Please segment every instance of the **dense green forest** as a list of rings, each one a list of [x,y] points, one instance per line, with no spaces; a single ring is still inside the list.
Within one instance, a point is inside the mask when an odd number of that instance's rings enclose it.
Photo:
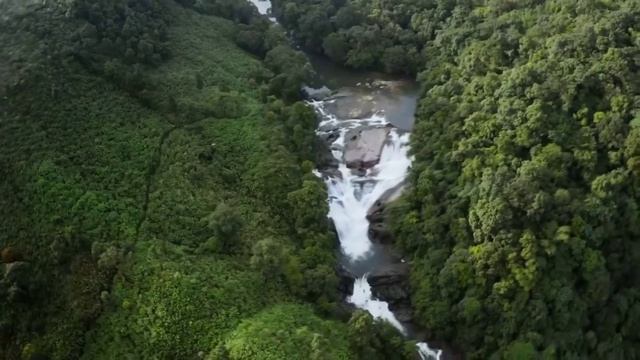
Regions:
[[[0,266],[0,357],[9,359],[142,358],[279,359],[392,359],[412,356],[412,344],[361,311],[350,315],[341,305],[335,271],[335,237],[327,221],[326,189],[311,173],[315,159],[315,113],[300,101],[299,87],[312,74],[304,54],[289,46],[283,28],[260,16],[247,2],[228,0],[0,1]],[[415,76],[422,86],[411,145],[415,159],[407,193],[388,210],[397,243],[411,261],[412,302],[417,323],[472,359],[640,359],[640,348],[640,2],[632,0],[386,0],[273,0],[274,14],[299,45],[348,67]]]
[[[423,88],[412,145],[415,158],[411,190],[393,210],[395,231],[400,246],[413,257],[413,302],[421,323],[433,332],[435,337],[450,340],[471,358],[506,357],[564,359],[640,359],[640,262],[638,182],[640,153],[640,4],[636,1],[370,1],[322,1],[314,2],[277,0],[277,14],[296,31],[297,38],[306,46],[354,68],[374,68],[417,74]]]
[[[470,358],[640,359],[640,200],[638,176],[640,172],[640,2],[632,1],[395,0],[391,1],[337,0],[274,0],[275,12],[303,46],[353,68],[368,68],[416,75],[423,86],[412,145],[415,158],[410,191],[390,210],[398,244],[413,258],[413,303],[421,324],[432,331],[434,337],[450,341]]]
[[[356,359],[392,349],[397,359],[410,347],[390,326],[373,322],[367,313],[350,314],[341,304],[335,267],[335,237],[327,221],[326,189],[314,175],[316,116],[299,98],[301,82],[311,73],[305,56],[289,46],[282,29],[257,14],[251,4],[234,1],[110,0],[80,1],[0,2],[0,196],[0,358],[5,359],[338,359]],[[248,41],[260,41],[260,50],[250,48]]]
[[[430,60],[419,76],[425,88],[413,141],[416,160],[412,178],[414,186],[397,225],[403,247],[414,255],[414,305],[427,327],[462,346],[471,358],[484,358],[497,352],[511,358],[513,352],[558,359],[640,359],[640,222],[638,168],[640,137],[640,4],[636,1],[551,1],[501,2],[481,7],[456,6],[446,23],[426,50]]]

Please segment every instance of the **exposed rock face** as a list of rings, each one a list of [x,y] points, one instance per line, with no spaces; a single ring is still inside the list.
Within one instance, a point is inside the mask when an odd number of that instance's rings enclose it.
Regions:
[[[340,130],[339,129],[335,129],[326,132],[319,135],[318,136],[321,140],[327,144],[332,144],[339,138],[340,134]]]
[[[344,297],[350,296],[352,295],[355,281],[355,276],[348,270],[344,266],[340,265],[336,270],[339,277],[338,290],[342,293]]]
[[[404,182],[396,187],[391,189],[381,196],[381,198],[368,210],[367,217],[370,223],[369,232],[369,237],[373,243],[382,244],[391,244],[393,241],[393,235],[388,226],[386,208],[388,202],[397,198],[404,186]]]
[[[344,160],[348,168],[360,169],[373,167],[380,161],[380,157],[390,129],[386,127],[377,127],[379,128],[357,129],[351,130],[346,134],[345,139]]]
[[[316,164],[319,169],[334,169],[338,168],[339,164],[338,160],[333,156],[328,145],[330,143],[320,138],[316,142],[316,146],[318,150],[316,153]]]
[[[324,86],[320,88],[303,87],[302,91],[304,95],[307,99],[319,101],[323,100],[331,96],[332,92],[328,87]]]
[[[369,275],[368,280],[372,288],[372,292],[375,297],[388,303],[390,308],[401,322],[410,322],[414,316],[411,308],[408,276],[409,274],[409,266],[405,263],[396,263],[378,269],[373,273]]]
[[[394,313],[397,319],[401,322],[407,323],[412,321],[413,319],[413,312],[410,306],[407,302],[406,306],[395,306],[390,310],[394,311]]]
[[[375,223],[371,223],[369,227],[369,236],[372,242],[382,244],[389,244],[393,242],[393,236],[387,225],[383,222],[377,222]]]
[[[368,277],[369,282],[371,286],[381,286],[386,285],[393,284],[404,281],[408,278],[409,270],[409,265],[405,263],[397,263],[388,265],[378,268],[372,273]]]
[[[367,214],[367,218],[370,222],[375,223],[379,222],[384,221],[385,217],[384,214],[384,210],[386,207],[386,205],[382,199],[378,199],[375,203],[369,210]]]

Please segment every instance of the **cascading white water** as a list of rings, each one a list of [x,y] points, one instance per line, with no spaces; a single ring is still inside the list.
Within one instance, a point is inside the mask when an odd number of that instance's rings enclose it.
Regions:
[[[325,128],[339,131],[339,136],[331,145],[332,155],[339,161],[338,176],[325,176],[329,196],[330,210],[328,216],[334,221],[343,253],[350,261],[357,261],[371,255],[372,243],[368,236],[369,224],[367,217],[369,209],[388,191],[399,187],[404,181],[411,163],[408,153],[409,133],[400,134],[396,128],[391,128],[387,141],[381,152],[379,163],[366,170],[365,174],[357,173],[348,168],[343,160],[345,141],[345,136],[350,129],[368,126],[383,127],[389,125],[385,117],[378,113],[366,119],[339,119],[324,108],[326,101],[311,101],[310,104],[316,109],[322,120],[317,131],[319,135],[326,134]],[[376,319],[381,319],[390,323],[405,335],[407,331],[389,308],[389,303],[374,298],[366,273],[354,281],[353,293],[347,300],[358,308],[366,310]],[[422,360],[440,360],[443,351],[431,349],[426,342],[416,343],[418,354]],[[271,14],[271,2],[267,0],[248,0],[256,6],[260,14],[268,16],[271,21],[278,22]],[[324,176],[318,172],[317,176]]]
[[[435,350],[429,347],[429,345],[425,342],[420,342],[416,344],[416,345],[418,349],[418,353],[421,359],[424,360],[429,360],[434,359],[438,360],[441,358],[442,354],[442,350],[438,349]]]
[[[388,303],[375,299],[372,294],[371,287],[368,282],[366,276],[356,279],[352,296],[348,298],[348,301],[357,307],[366,310],[376,319],[382,319],[388,322],[404,334],[406,335],[406,331],[400,322],[396,318],[389,308]]]
[[[270,1],[268,0],[249,0],[258,10],[258,12],[262,15],[268,16],[268,17],[271,21],[275,22],[276,20],[275,18],[271,16],[271,10],[272,6]]]
[[[409,134],[399,135],[395,129],[391,129],[388,142],[382,150],[380,161],[377,165],[367,170],[365,175],[356,174],[341,161],[338,170],[340,175],[335,177],[327,177],[326,181],[330,202],[330,210],[329,215],[335,223],[343,252],[348,258],[356,260],[367,256],[371,248],[372,244],[368,236],[369,222],[366,217],[369,210],[382,196],[385,192],[398,186],[403,182],[411,162],[407,155]],[[333,148],[334,155],[339,154],[337,159],[342,159],[342,145],[344,141],[344,136],[347,130],[343,128],[340,136],[336,142],[339,146]]]
[[[367,215],[372,206],[387,192],[400,186],[404,181],[411,164],[411,159],[408,155],[409,145],[409,133],[400,134],[396,128],[390,128],[387,141],[382,150],[379,162],[364,173],[349,169],[344,160],[345,136],[350,129],[369,127],[385,127],[389,124],[381,113],[365,119],[338,119],[326,109],[323,101],[310,102],[322,118],[317,134],[324,135],[332,131],[339,131],[339,136],[331,145],[332,154],[338,161],[339,165],[336,174],[324,176],[328,190],[330,210],[329,216],[335,224],[343,254],[351,261],[357,261],[370,256],[373,245],[369,237],[369,222]],[[346,300],[359,308],[366,310],[376,319],[386,320],[405,335],[407,331],[390,309],[388,303],[374,298],[366,273],[355,281],[353,294]],[[421,342],[416,345],[421,359],[440,359],[442,351],[431,349],[427,343]]]

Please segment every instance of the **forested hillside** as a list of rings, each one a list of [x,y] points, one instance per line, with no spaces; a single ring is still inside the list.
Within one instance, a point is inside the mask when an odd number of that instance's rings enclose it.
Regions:
[[[305,56],[289,47],[281,28],[273,27],[247,3],[232,1],[81,1],[1,2],[0,106],[0,359],[281,359],[352,359],[389,350],[401,359],[405,344],[393,331],[359,312],[352,317],[342,308],[335,271],[335,241],[326,218],[326,192],[322,183],[313,175],[316,119],[313,111],[298,100],[300,84],[308,73]],[[260,31],[261,51],[246,53],[246,32]]]
[[[464,351],[469,358],[628,359],[640,358],[640,221],[638,177],[640,171],[640,4],[636,1],[507,1],[427,1],[407,0],[383,1],[330,1],[274,0],[277,14],[304,46],[353,68],[374,68],[417,75],[423,89],[412,143],[415,160],[411,180],[413,186],[392,211],[397,242],[413,259],[413,302],[420,321],[437,338],[447,339]]]
[[[425,88],[413,143],[416,160],[412,193],[405,198],[406,206],[397,226],[403,247],[415,254],[414,303],[426,326],[462,345],[472,357],[483,358],[498,351],[511,358],[517,353],[563,359],[632,359],[640,357],[640,273],[638,151],[640,128],[640,26],[640,3],[633,1],[601,2],[546,1],[542,2],[497,2],[484,7],[456,7],[448,21],[456,25],[443,27],[426,51],[432,59],[420,76]]]
[[[0,359],[39,359],[386,359],[415,357],[414,346],[361,311],[349,317],[337,290],[335,237],[327,220],[326,190],[311,171],[316,164],[315,113],[300,101],[300,87],[312,72],[303,53],[290,46],[282,28],[261,17],[248,2],[229,0],[108,0],[4,1],[0,6]],[[351,68],[416,76],[422,87],[412,142],[414,161],[407,192],[388,209],[396,243],[411,262],[412,301],[416,323],[473,359],[640,359],[640,3],[635,0],[313,0],[273,0],[274,14],[302,47]]]

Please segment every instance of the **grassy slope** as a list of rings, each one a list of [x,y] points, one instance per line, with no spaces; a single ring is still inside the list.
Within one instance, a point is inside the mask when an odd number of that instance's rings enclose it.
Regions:
[[[10,320],[18,326],[15,334],[1,336],[0,358],[19,358],[19,354],[44,353],[52,359],[87,358],[193,358],[200,352],[207,353],[242,321],[272,304],[293,301],[279,283],[265,283],[261,275],[249,269],[244,251],[256,240],[270,234],[285,236],[285,226],[260,199],[247,195],[254,192],[252,169],[257,164],[274,156],[263,139],[271,137],[273,129],[263,122],[264,105],[250,75],[262,65],[231,42],[234,24],[214,17],[202,16],[169,3],[171,14],[171,41],[172,59],[157,69],[149,71],[159,103],[173,97],[177,108],[174,113],[151,111],[107,81],[80,68],[62,74],[64,87],[52,91],[45,77],[11,98],[11,109],[0,121],[0,162],[4,181],[0,181],[0,246],[14,246],[23,252],[25,260],[32,264],[29,281],[38,294],[32,303],[13,303],[11,311],[0,313],[0,325]],[[241,235],[244,245],[235,256],[219,255],[206,249],[207,234],[200,220],[213,211],[221,199],[239,209],[245,225]],[[14,43],[17,47],[38,43],[20,34],[5,32],[1,43]],[[124,258],[113,281],[113,268],[107,265],[115,258]],[[40,56],[36,54],[12,54],[13,58]],[[224,117],[214,106],[225,103]],[[199,116],[204,112],[215,117]]]
[[[159,91],[173,92],[179,104],[184,101],[201,101],[206,107],[206,98],[219,92],[221,87],[236,90],[243,99],[238,119],[186,118],[178,120],[176,129],[163,142],[162,156],[150,190],[148,216],[142,227],[138,252],[129,281],[119,284],[114,294],[113,307],[100,321],[90,340],[85,355],[86,359],[111,358],[115,355],[130,355],[136,358],[167,357],[193,357],[199,352],[207,353],[244,318],[258,311],[270,302],[286,300],[286,294],[276,285],[265,284],[259,274],[249,271],[241,258],[233,258],[207,253],[189,254],[206,241],[207,235],[200,220],[213,211],[221,199],[240,207],[246,226],[242,237],[259,236],[260,227],[254,225],[263,215],[253,205],[254,201],[242,191],[242,176],[248,169],[247,163],[251,158],[268,156],[260,137],[265,130],[261,122],[262,104],[257,101],[258,95],[248,84],[247,69],[261,65],[236,47],[228,38],[232,23],[175,7],[171,12],[176,15],[171,30],[171,48],[174,58],[151,74],[159,83]],[[205,86],[196,88],[195,73],[199,73]],[[214,153],[212,160],[200,159],[199,155]]]
[[[100,292],[110,284],[109,276],[100,269],[90,254],[91,243],[127,244],[133,242],[136,225],[142,213],[141,203],[148,165],[161,134],[169,125],[161,116],[148,110],[100,78],[78,71],[75,75],[67,77],[64,89],[53,99],[49,89],[40,87],[28,88],[12,105],[20,108],[21,114],[13,112],[0,123],[0,161],[4,180],[0,184],[0,244],[17,247],[23,254],[24,259],[32,264],[29,281],[36,294],[34,303],[16,303],[0,316],[5,323],[11,315],[20,325],[17,344],[12,342],[2,351],[7,358],[12,358],[32,340],[36,343],[31,348],[44,348],[56,358],[62,358],[81,349],[84,330],[100,310]]]

